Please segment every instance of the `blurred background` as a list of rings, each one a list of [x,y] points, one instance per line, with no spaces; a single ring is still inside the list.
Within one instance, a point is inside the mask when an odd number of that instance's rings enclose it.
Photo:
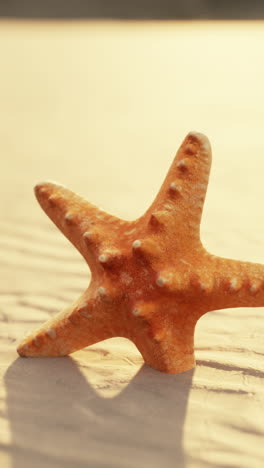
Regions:
[[[0,5],[0,55],[1,59],[0,116],[0,146],[2,162],[1,177],[5,186],[5,200],[1,208],[5,215],[12,216],[14,203],[16,211],[40,220],[44,219],[32,195],[32,188],[39,179],[53,179],[64,183],[106,209],[126,218],[138,216],[148,205],[155,194],[177,148],[188,131],[195,130],[206,133],[212,142],[214,155],[213,167],[202,227],[205,241],[210,245],[212,237],[210,232],[213,228],[215,243],[219,235],[218,247],[223,255],[223,235],[233,244],[231,250],[238,255],[235,231],[237,222],[233,197],[233,180],[225,172],[230,171],[235,179],[238,188],[244,188],[241,194],[247,216],[258,220],[258,213],[253,215],[251,207],[261,195],[261,171],[254,170],[262,161],[263,148],[261,138],[264,113],[263,63],[264,37],[263,23],[252,19],[261,19],[264,9],[263,2],[219,2],[206,0],[121,2],[117,1],[78,1],[74,2],[52,1],[2,1]],[[225,233],[221,227],[228,223],[235,229]],[[243,216],[241,229],[246,232],[248,220]],[[219,226],[209,226],[214,213]],[[252,178],[260,178],[252,191]],[[228,213],[223,198],[229,200]],[[254,249],[250,243],[251,255]]]
[[[264,13],[264,6],[262,0],[251,0],[253,1],[242,0],[238,1],[234,0],[230,1],[226,0],[219,1],[215,0],[134,0],[133,2],[120,0],[75,0],[74,2],[69,0],[46,0],[45,2],[30,0],[1,0],[0,7],[0,14],[5,17],[36,18],[73,18],[112,19],[116,18],[121,19],[140,19],[144,20],[151,19],[164,19],[168,20],[175,19],[236,19],[259,19],[263,17]]]

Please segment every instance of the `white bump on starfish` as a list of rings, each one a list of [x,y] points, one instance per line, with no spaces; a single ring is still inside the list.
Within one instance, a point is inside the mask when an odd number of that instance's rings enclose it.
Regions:
[[[169,187],[169,188],[172,192],[176,192],[176,193],[181,191],[182,190],[182,186],[174,182],[172,182]]]
[[[109,257],[107,254],[103,254],[99,255],[98,259],[100,263],[106,263],[108,261]]]
[[[47,191],[47,187],[41,183],[39,185],[38,183],[35,187],[35,191],[37,194],[37,192],[41,194],[45,194]]]
[[[73,214],[69,213],[66,213],[65,217],[65,221],[68,223],[71,223],[74,219],[74,218]]]
[[[186,161],[184,160],[185,159],[181,160],[177,162],[177,166],[178,168],[183,170],[187,169]]]
[[[237,291],[239,288],[239,283],[237,278],[235,277],[231,279],[229,287],[230,287],[230,290],[235,291]]]
[[[59,200],[59,196],[57,194],[53,194],[49,196],[48,199],[51,205],[53,205]]]
[[[250,290],[249,288],[251,294],[256,294],[259,290],[259,286],[258,284],[253,282],[252,284],[251,282],[250,288]]]
[[[202,153],[205,158],[207,159],[209,153],[210,155],[211,151],[211,147],[208,138],[204,135],[200,133],[196,132],[189,132],[187,136],[188,137],[192,138],[198,141],[199,145],[200,145],[200,149],[199,153]]]
[[[39,190],[43,188],[45,188],[46,182],[40,182],[36,184],[34,188],[35,191]]]
[[[140,240],[135,240],[132,245],[133,248],[136,249],[140,247],[142,243],[141,242]]]
[[[168,211],[170,211],[176,208],[175,207],[173,204],[167,203],[164,205],[164,208]]]
[[[57,335],[55,330],[50,328],[46,330],[46,332],[48,336],[52,339],[55,339]]]
[[[161,254],[161,248],[159,243],[152,237],[145,237],[142,241],[138,241],[138,240],[133,243],[134,255],[139,255],[141,259],[145,258],[146,261],[150,261],[148,260],[159,257]]]
[[[199,283],[198,281],[201,290],[204,291],[208,290],[208,284],[205,282],[199,280]]]
[[[161,276],[159,276],[156,281],[156,283],[159,287],[163,287],[167,281],[167,279]]]
[[[85,232],[84,232],[83,236],[84,240],[89,241],[91,241],[92,237],[92,233],[91,231],[87,231]]]
[[[119,265],[122,258],[122,254],[121,254],[120,250],[116,249],[107,249],[107,250],[99,255],[98,259],[102,266],[109,266],[110,268],[110,265]]]
[[[140,314],[140,309],[139,308],[135,308],[132,310],[132,314],[135,316],[141,315]]]
[[[35,346],[39,346],[40,343],[39,342],[38,337],[35,337],[33,340],[33,344],[34,342]]]
[[[105,288],[101,286],[101,287],[98,288],[98,293],[101,297],[105,297],[107,296],[107,292]]]

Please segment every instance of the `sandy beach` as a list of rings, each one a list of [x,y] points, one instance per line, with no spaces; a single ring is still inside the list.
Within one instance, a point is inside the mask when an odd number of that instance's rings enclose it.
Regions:
[[[17,357],[16,348],[25,335],[78,297],[90,281],[90,272],[80,255],[55,227],[40,208],[33,194],[34,185],[43,180],[55,180],[67,186],[102,208],[125,219],[134,219],[146,210],[156,194],[180,143],[190,130],[202,132],[209,136],[213,151],[213,163],[201,229],[203,243],[210,253],[264,264],[263,172],[264,168],[264,68],[263,64],[264,22],[148,22],[33,22],[0,21],[1,84],[0,89],[0,279],[1,360],[0,409],[0,466],[4,468],[83,468],[261,468],[264,464],[263,436],[264,432],[264,343],[263,308],[241,308],[207,313],[198,323],[195,337],[196,369],[177,375],[165,375],[146,366],[133,343],[121,338],[107,340],[64,358],[24,359]]]

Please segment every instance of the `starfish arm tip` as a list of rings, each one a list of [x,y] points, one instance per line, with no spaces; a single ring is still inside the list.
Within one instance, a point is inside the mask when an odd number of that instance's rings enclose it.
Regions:
[[[51,180],[48,180],[37,183],[34,187],[34,191],[35,195],[38,200],[43,197],[40,196],[47,194],[48,195],[52,193],[54,193],[54,191],[59,189],[63,189],[67,188],[62,184]]]
[[[17,348],[16,350],[19,356],[22,357],[26,357],[26,349],[24,343],[20,343]]]
[[[211,147],[210,142],[208,138],[205,134],[198,132],[194,131],[190,131],[187,135],[187,138],[190,138],[196,140],[204,149],[211,150]]]
[[[264,283],[263,279],[264,275],[264,265],[254,263],[218,257],[211,258],[211,267],[216,279],[212,292],[214,300],[214,309],[209,310],[213,310],[225,308],[244,307],[264,307]]]

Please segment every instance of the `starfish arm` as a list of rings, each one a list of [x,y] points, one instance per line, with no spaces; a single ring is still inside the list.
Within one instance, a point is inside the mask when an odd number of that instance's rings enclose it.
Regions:
[[[145,362],[152,367],[164,372],[172,373],[185,371],[194,367],[194,336],[195,320],[187,314],[175,313],[175,306],[171,307],[168,303],[161,301],[161,303],[153,302],[147,302],[136,304],[133,311],[135,323],[127,337],[134,343],[142,355]]]
[[[192,132],[187,135],[178,151],[161,188],[156,198],[151,206],[148,210],[145,216],[149,217],[151,224],[164,224],[164,226],[169,228],[174,226],[178,233],[177,237],[186,239],[186,236],[198,238],[200,221],[208,182],[211,163],[211,148],[207,137],[199,133]]]
[[[204,287],[204,291],[207,304],[207,310],[212,310],[239,307],[264,307],[264,265],[254,263],[235,260],[218,257],[210,256],[210,260],[207,267],[210,272],[208,284],[208,291]],[[204,284],[208,281],[205,279]]]
[[[100,301],[96,300],[87,299],[87,293],[85,293],[69,307],[46,322],[42,327],[38,329],[25,339],[19,346],[17,350],[21,357],[26,357],[63,356],[105,339],[113,336],[113,330],[108,315]]]
[[[125,224],[129,225],[129,222],[121,221],[120,219],[106,213],[70,190],[58,184],[49,182],[38,184],[35,188],[35,194],[42,208],[50,218],[63,233],[75,246],[91,265],[91,253],[97,254],[105,243],[108,244],[111,239],[111,232],[116,232]]]

